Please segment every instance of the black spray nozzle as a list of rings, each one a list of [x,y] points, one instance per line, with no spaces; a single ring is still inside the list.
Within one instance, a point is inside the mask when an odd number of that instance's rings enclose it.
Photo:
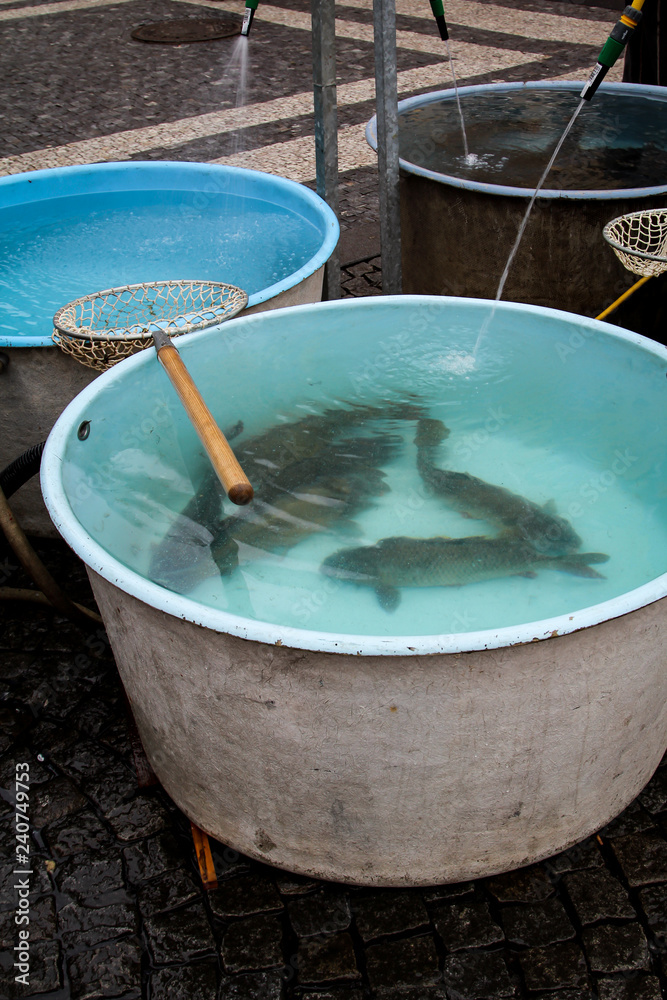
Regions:
[[[247,0],[244,13],[243,21],[241,29],[241,36],[248,36],[258,4],[259,0]]]
[[[625,9],[621,17],[612,30],[600,53],[596,64],[580,95],[581,99],[591,100],[609,70],[614,64],[627,44],[642,15],[641,10],[630,4]]]
[[[438,27],[441,39],[447,41],[449,37],[447,26],[444,14],[444,9],[442,0],[430,0],[430,5]]]
[[[609,67],[598,62],[591,73],[588,80],[585,85],[580,94],[580,98],[587,101],[590,101],[605,77],[608,71]]]

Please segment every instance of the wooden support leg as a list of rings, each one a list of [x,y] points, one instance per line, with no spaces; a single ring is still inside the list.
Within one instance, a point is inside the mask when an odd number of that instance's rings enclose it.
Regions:
[[[217,888],[218,883],[209,842],[208,835],[194,824],[191,822],[192,835],[199,869],[203,886],[205,890],[211,890]]]

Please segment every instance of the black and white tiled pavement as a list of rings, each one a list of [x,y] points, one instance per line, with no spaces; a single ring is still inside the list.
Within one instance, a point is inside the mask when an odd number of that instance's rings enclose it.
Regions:
[[[152,45],[132,40],[131,29],[144,22],[181,17],[215,16],[216,12],[241,13],[243,0],[1,0],[0,5],[0,49],[4,57],[0,85],[0,175],[51,166],[125,159],[183,159],[237,164],[280,174],[313,186],[315,174],[309,20],[310,0],[262,0],[249,40],[247,83],[240,94],[236,38],[179,46]],[[573,79],[586,77],[615,16],[609,0],[599,7],[548,0],[450,0],[446,7],[455,69],[461,84],[537,79]],[[345,263],[379,247],[375,155],[365,143],[364,129],[374,110],[374,72],[372,34],[372,0],[345,0],[337,6],[337,46],[342,239],[341,258]],[[452,86],[445,47],[437,35],[427,0],[399,0],[397,5],[399,96]],[[620,65],[608,77],[620,78]]]

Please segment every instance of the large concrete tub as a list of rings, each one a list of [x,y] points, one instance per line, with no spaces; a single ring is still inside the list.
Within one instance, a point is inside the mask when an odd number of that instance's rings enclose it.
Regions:
[[[42,170],[0,179],[0,241],[4,247],[0,275],[4,289],[0,311],[0,349],[9,362],[0,373],[0,470],[27,449],[45,439],[59,414],[75,395],[99,374],[63,353],[51,340],[52,318],[58,308],[77,297],[119,285],[172,278],[226,281],[243,287],[249,294],[248,313],[321,300],[324,265],[336,244],[340,227],[333,213],[315,193],[292,181],[255,171],[216,165],[174,162],[130,162]],[[29,482],[11,501],[25,531],[39,535],[54,534],[36,482]]]
[[[534,82],[493,84],[459,88],[474,166],[466,166],[453,89],[413,97],[398,103],[401,150],[401,237],[404,292],[494,297],[533,190],[575,108],[584,82]],[[632,280],[601,237],[603,225],[626,212],[664,206],[667,195],[667,97],[664,88],[630,84],[603,84],[591,104],[585,104],[534,206],[502,295],[504,299],[564,309],[595,317],[631,285]],[[376,118],[367,128],[368,142],[377,149]],[[662,328],[644,332],[662,341]]]
[[[224,427],[241,417],[248,424],[243,440],[293,413],[316,413],[316,398],[374,405],[409,383],[411,400],[426,399],[433,418],[446,416],[451,433],[442,456],[452,468],[486,476],[540,502],[553,499],[588,547],[609,555],[604,578],[586,579],[540,570],[535,581],[515,576],[456,587],[404,587],[397,611],[383,611],[368,587],[322,576],[305,543],[267,556],[255,551],[230,575],[182,593],[151,580],[153,555],[165,535],[154,519],[168,506],[178,533],[189,529],[172,494],[191,478],[193,494],[205,466],[164,375],[151,356],[138,356],[102,376],[70,404],[50,435],[42,466],[43,491],[54,523],[86,564],[148,757],[168,793],[194,823],[233,848],[291,871],[358,884],[413,885],[455,881],[511,869],[551,855],[586,837],[623,810],[649,779],[667,746],[666,600],[667,512],[663,486],[663,419],[667,350],[638,336],[552,310],[501,303],[475,354],[473,348],[490,304],[469,299],[401,297],[308,306],[231,321],[226,328],[235,345],[230,365],[223,338],[205,332],[188,338],[181,351]],[[440,507],[410,479],[412,427],[393,413],[391,435],[404,435],[400,470],[387,466],[392,489],[359,518],[358,544],[391,535],[431,537],[439,530]],[[443,522],[442,534],[481,534],[492,529],[463,520]],[[573,441],[582,478],[572,476],[562,441]],[[526,478],[538,466],[546,473],[541,488]],[[201,557],[202,532],[190,551],[192,565]],[[77,427],[90,420],[89,438],[79,441]],[[508,447],[509,464],[490,465]],[[531,426],[550,444],[538,449]]]

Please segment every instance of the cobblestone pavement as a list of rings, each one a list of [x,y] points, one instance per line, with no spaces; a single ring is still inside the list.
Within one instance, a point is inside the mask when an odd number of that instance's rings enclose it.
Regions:
[[[186,16],[195,18],[243,10],[240,0],[3,0],[0,4],[0,44],[3,54],[3,73],[0,79],[0,175],[51,166],[107,160],[158,159],[213,161],[255,167],[312,184],[315,176],[309,19],[310,0],[262,0],[250,38],[246,84],[241,86],[236,38],[174,46],[144,44],[129,37],[139,23]],[[540,0],[448,0],[447,10],[456,75],[462,84],[516,80],[581,78],[587,76],[620,4],[614,0],[601,0],[600,6]],[[364,140],[364,128],[374,111],[372,0],[342,0],[337,10],[337,47],[341,189],[342,261],[350,261],[379,250],[377,186],[375,156]],[[450,69],[426,0],[398,0],[398,68],[400,96],[451,86]],[[619,79],[620,63],[607,79]]]
[[[667,995],[667,759],[635,802],[618,819],[583,843],[538,865],[475,882],[410,890],[370,890],[308,880],[253,862],[221,844],[212,843],[219,887],[205,894],[199,880],[188,823],[160,787],[138,789],[120,681],[102,629],[87,631],[30,605],[6,606],[0,644],[3,672],[0,712],[0,784],[4,808],[0,812],[0,997],[40,996],[41,1000],[144,997],[153,1000],[489,1000],[512,997],[539,1000],[656,1000]],[[30,989],[13,982],[16,898],[15,834],[11,792],[18,763],[30,768]],[[83,569],[62,543],[42,543],[43,558],[79,601],[92,601]],[[3,564],[13,583],[24,583],[9,561]],[[351,280],[372,280],[373,270],[358,269]]]

